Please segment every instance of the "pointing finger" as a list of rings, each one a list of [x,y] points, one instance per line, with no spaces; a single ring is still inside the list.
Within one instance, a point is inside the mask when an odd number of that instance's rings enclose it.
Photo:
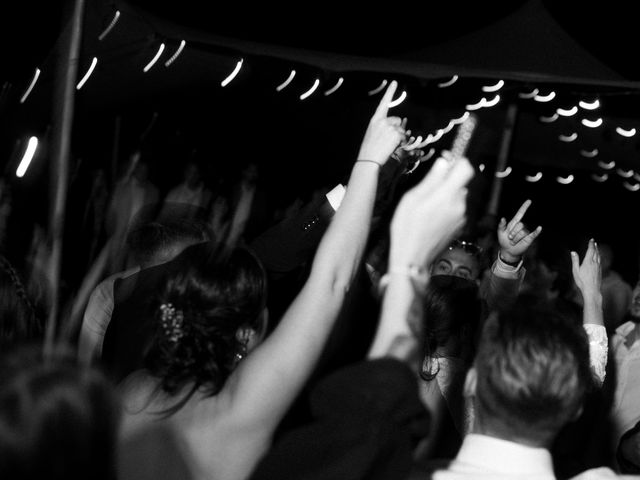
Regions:
[[[397,88],[397,81],[394,80],[390,83],[375,112],[372,118],[385,118],[387,115],[389,109],[389,105],[392,101]]]
[[[516,224],[521,221],[531,204],[531,200],[526,200],[509,223],[508,228],[510,229]]]

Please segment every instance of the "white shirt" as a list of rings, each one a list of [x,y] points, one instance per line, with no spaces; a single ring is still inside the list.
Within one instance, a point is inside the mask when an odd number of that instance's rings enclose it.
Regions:
[[[478,434],[469,434],[465,438],[458,454],[446,469],[438,470],[434,472],[431,478],[439,480],[493,479],[498,480],[515,479],[538,480],[555,480],[551,455],[547,449],[530,447],[518,443]],[[626,479],[640,478],[639,476],[623,475],[617,475],[610,469],[605,467],[588,470],[572,478],[572,480],[594,480],[619,478]]]
[[[131,269],[111,275],[96,286],[91,294],[84,315],[79,340],[78,352],[79,360],[84,363],[91,363],[91,361],[101,355],[104,338],[106,331],[112,316],[114,305],[114,284],[117,279],[126,278],[141,270],[138,266]]]
[[[630,346],[627,345],[627,339],[631,340],[637,324],[629,320],[617,328],[611,342],[616,364],[616,376],[617,380],[614,404],[611,413],[615,430],[615,436],[614,440],[616,445],[623,434],[640,420],[640,339],[636,338]]]
[[[465,438],[458,454],[446,470],[435,471],[432,478],[436,480],[460,480],[473,478],[551,480],[555,479],[552,458],[548,450],[541,448],[534,448],[513,442],[478,434],[468,434]]]

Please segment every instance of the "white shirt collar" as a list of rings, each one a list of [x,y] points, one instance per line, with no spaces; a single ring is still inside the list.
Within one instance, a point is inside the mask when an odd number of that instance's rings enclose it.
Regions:
[[[457,456],[449,469],[464,468],[468,466],[472,468],[503,475],[527,475],[548,476],[555,479],[553,468],[552,457],[547,449],[530,447],[518,443],[478,434],[467,434]]]

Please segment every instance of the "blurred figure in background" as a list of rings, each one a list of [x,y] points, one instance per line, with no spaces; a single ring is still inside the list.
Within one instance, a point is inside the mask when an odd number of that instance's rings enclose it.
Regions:
[[[205,184],[200,166],[194,161],[189,161],[184,168],[182,182],[170,190],[164,200],[164,205],[175,203],[190,205],[194,207],[194,211],[199,208],[208,210],[212,199],[212,192]],[[162,212],[166,211],[164,206]]]
[[[114,305],[114,286],[118,280],[125,279],[141,270],[153,267],[170,261],[191,245],[212,239],[211,234],[204,218],[204,212],[199,209],[199,219],[189,217],[194,213],[194,206],[182,204],[169,204],[165,210],[163,215],[154,220],[153,212],[154,208],[143,209],[138,215],[137,219],[127,237],[127,244],[131,267],[108,277],[96,286],[92,292],[85,310],[80,333],[78,355],[82,362],[89,363],[101,355],[103,339],[112,316]],[[126,296],[121,288],[121,300]]]
[[[141,160],[141,153],[138,149],[131,156],[126,174],[117,182],[110,200],[106,219],[107,223],[106,227],[108,236],[112,239],[112,253],[109,264],[108,272],[113,273],[124,269],[126,259],[125,244],[127,232],[135,216],[142,207],[148,205],[157,205],[159,198],[159,189],[149,180],[149,167],[147,163]]]
[[[640,282],[638,282],[633,290],[631,303],[624,322],[616,328],[611,340],[611,345],[615,362],[616,388],[613,408],[611,413],[614,427],[613,440],[613,448],[618,449],[618,462],[622,462],[627,467],[627,471],[634,473],[640,472],[640,438],[636,427],[640,420]],[[632,471],[632,464],[636,467],[636,471]]]
[[[608,244],[600,243],[599,248],[602,260],[602,285],[603,305],[605,325],[609,333],[613,333],[618,326],[622,323],[624,316],[631,306],[632,292],[631,286],[623,280],[622,276],[612,268],[614,260],[614,253],[612,247]]]
[[[5,178],[0,178],[0,252],[5,252],[8,232],[8,223],[12,208],[12,202],[11,187]]]
[[[16,345],[33,342],[42,339],[44,331],[44,326],[19,274],[5,257],[0,255],[0,353]]]
[[[115,442],[119,419],[119,407],[113,388],[97,371],[80,368],[72,357],[64,357],[43,359],[40,346],[20,349],[4,355],[0,362],[0,478],[16,480],[46,479],[51,480],[83,480],[88,479],[115,480]]]
[[[88,253],[88,263],[90,264],[94,259],[98,252],[98,248],[104,240],[106,220],[106,215],[108,210],[110,193],[106,173],[104,168],[98,168],[93,172],[91,189],[83,215],[83,228],[85,236],[90,242]]]
[[[257,163],[251,162],[242,169],[239,181],[234,185],[231,195],[231,211],[233,212],[228,239],[228,244],[233,245],[239,242],[249,242],[258,234],[263,232],[269,224],[269,217],[266,193],[259,182],[259,169]]]

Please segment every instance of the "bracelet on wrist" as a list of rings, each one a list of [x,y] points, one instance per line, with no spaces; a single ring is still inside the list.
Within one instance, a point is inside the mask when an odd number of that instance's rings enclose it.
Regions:
[[[356,163],[362,162],[365,163],[371,163],[377,165],[380,169],[381,165],[381,164],[373,160],[363,159],[358,159],[360,160],[356,160]]]
[[[423,266],[412,264],[401,267],[394,267],[388,270],[381,278],[379,282],[378,289],[380,295],[383,295],[390,281],[392,276],[401,276],[409,279],[417,293],[421,294],[426,290],[429,279],[429,275],[426,269]]]
[[[509,266],[514,267],[514,268],[518,266],[522,260],[522,258],[521,258],[514,262],[515,261],[508,261],[504,259],[500,253],[499,251],[498,253],[498,257],[501,262]]]

